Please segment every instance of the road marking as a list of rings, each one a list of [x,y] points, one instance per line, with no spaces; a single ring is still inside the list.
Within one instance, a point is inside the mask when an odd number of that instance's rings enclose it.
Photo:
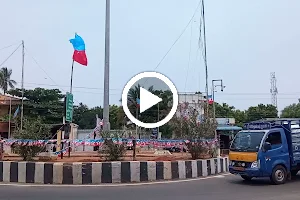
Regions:
[[[26,187],[114,187],[133,186],[151,185],[160,184],[180,183],[183,182],[190,182],[194,181],[211,179],[216,178],[225,178],[225,176],[232,175],[229,173],[225,173],[221,175],[211,176],[204,177],[191,179],[167,181],[154,182],[136,183],[132,183],[126,184],[122,183],[116,184],[107,184],[87,185],[76,185],[56,184],[28,184],[10,183],[0,183],[0,186],[7,186]]]
[[[224,178],[226,176],[222,175],[217,175],[213,177],[217,178]],[[228,173],[228,175],[229,175],[229,174]]]

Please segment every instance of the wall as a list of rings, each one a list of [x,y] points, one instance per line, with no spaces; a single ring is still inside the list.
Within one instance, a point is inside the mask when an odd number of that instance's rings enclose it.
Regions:
[[[0,117],[2,117],[8,114],[9,112],[9,106],[4,105],[0,105]]]

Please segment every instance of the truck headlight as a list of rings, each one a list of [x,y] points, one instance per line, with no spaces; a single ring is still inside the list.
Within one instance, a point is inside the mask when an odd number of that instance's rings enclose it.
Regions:
[[[255,161],[251,164],[251,168],[260,168],[260,162],[259,161]]]

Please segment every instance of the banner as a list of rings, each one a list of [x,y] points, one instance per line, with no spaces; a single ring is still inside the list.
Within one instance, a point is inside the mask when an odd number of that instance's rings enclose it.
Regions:
[[[147,139],[136,139],[136,145],[140,147],[147,146],[152,145],[150,146],[157,147],[163,147],[182,146],[187,144],[191,142],[193,143],[196,142],[200,142],[204,144],[202,145],[212,145],[217,143],[217,139],[203,140],[190,140],[192,141],[186,140],[167,140]],[[44,146],[47,144],[52,144],[57,142],[58,141],[53,139],[49,140],[39,140],[17,139],[6,139],[8,140],[3,140],[4,144],[5,145],[10,146],[14,144],[16,144],[24,146]],[[104,142],[104,141],[103,137],[102,139],[86,139],[82,140],[78,139],[72,140],[62,140],[62,142],[67,143],[65,142],[70,142],[76,147],[83,145],[88,146],[102,146]],[[125,143],[130,148],[133,144],[132,139],[130,139],[112,138],[112,141],[116,144],[123,144]]]

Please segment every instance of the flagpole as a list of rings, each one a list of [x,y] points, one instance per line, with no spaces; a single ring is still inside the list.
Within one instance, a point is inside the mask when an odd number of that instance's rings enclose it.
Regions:
[[[10,104],[9,117],[9,121],[8,134],[8,138],[10,138],[11,130],[11,114],[12,104],[12,100],[10,96]]]
[[[72,94],[73,83],[73,79],[74,63],[74,58],[72,61],[71,73],[70,88],[70,94]],[[71,145],[69,141],[68,146],[68,157],[70,157]],[[65,116],[63,116],[63,126],[65,126]],[[63,138],[64,136],[64,131],[62,132],[63,134]],[[72,126],[72,123],[70,123],[70,126]],[[70,132],[69,134],[69,140],[70,138]]]
[[[24,45],[24,41],[22,39],[22,83],[21,81],[22,93],[21,108],[21,123],[20,121],[21,127],[21,131],[23,128],[23,114],[24,106],[23,108],[24,94],[24,61],[25,53],[24,49],[25,51],[24,47],[25,49]]]
[[[104,77],[104,88],[103,107],[103,131],[108,131],[110,130],[109,117],[109,71],[110,65],[109,67],[110,49],[110,0],[106,0],[106,9],[105,28],[105,58]]]
[[[208,100],[208,95],[209,91],[208,86],[208,71],[207,56],[206,39],[206,32],[205,21],[204,4],[204,0],[202,0],[202,12],[203,28],[203,32],[204,48],[204,55],[205,71],[205,76],[206,84],[205,88],[206,92],[206,107],[207,111],[206,115],[207,119],[209,117],[208,114],[209,105]]]
[[[71,95],[72,93],[73,81],[73,77],[74,63],[74,58],[72,62],[71,73],[71,77],[70,90]]]

